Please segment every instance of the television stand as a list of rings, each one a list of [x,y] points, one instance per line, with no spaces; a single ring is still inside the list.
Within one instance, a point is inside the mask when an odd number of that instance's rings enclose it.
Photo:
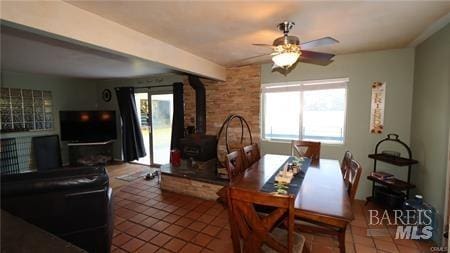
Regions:
[[[79,142],[69,143],[67,144],[69,149],[69,158],[70,166],[104,166],[109,163],[113,160],[113,144],[114,140],[108,140],[110,141],[94,142],[87,142],[83,143]]]

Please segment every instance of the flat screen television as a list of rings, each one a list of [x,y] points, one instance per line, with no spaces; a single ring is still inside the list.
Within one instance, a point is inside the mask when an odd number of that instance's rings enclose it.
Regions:
[[[73,142],[101,142],[117,139],[116,128],[116,120],[115,111],[60,111],[60,120],[61,140]]]

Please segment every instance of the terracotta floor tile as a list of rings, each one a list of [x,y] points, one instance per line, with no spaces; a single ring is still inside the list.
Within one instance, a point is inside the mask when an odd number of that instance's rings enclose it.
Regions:
[[[114,229],[113,232],[112,238],[113,236],[113,238],[122,233],[121,231]]]
[[[376,248],[363,245],[359,244],[354,244],[356,253],[377,253],[377,252]]]
[[[221,227],[222,227],[229,223],[228,219],[227,219],[220,217],[215,217],[213,221],[210,222],[211,225],[213,225]]]
[[[185,228],[176,235],[176,237],[177,237],[184,240],[185,241],[189,241],[195,237],[198,233],[198,232],[192,230],[187,228]]]
[[[216,236],[221,229],[221,228],[216,226],[210,225],[206,226],[202,231],[202,232],[207,234],[211,236]]]
[[[165,218],[164,216],[164,221],[168,222],[169,223],[175,223],[181,216],[174,214],[171,214],[167,215]]]
[[[418,248],[416,243],[415,240],[399,239],[394,239],[394,243],[398,246],[399,245],[417,249]]]
[[[171,240],[163,246],[164,248],[169,250],[173,252],[178,252],[182,249],[181,248],[185,246],[186,242],[182,240],[175,238],[174,238]]]
[[[198,233],[192,240],[192,242],[203,247],[207,246],[209,243],[209,242],[214,238],[210,236],[202,233]]]
[[[312,248],[311,252],[316,253],[339,253],[339,248],[335,247],[327,246],[322,244],[318,244],[313,242],[312,244]]]
[[[376,239],[374,239],[374,241],[376,248],[387,252],[393,253],[397,253],[399,252],[396,246],[393,242],[387,242],[382,240]]]
[[[209,223],[213,221],[215,218],[216,217],[211,215],[205,214],[201,215],[197,220],[205,223]]]
[[[114,251],[111,252],[115,253],[128,253],[126,251],[119,248],[115,248]]]
[[[400,253],[420,253],[421,251],[419,249],[415,248],[408,247],[401,245],[397,245],[397,247]]]
[[[163,233],[161,233],[159,234],[150,240],[151,243],[161,247],[171,239],[172,237]]]
[[[140,222],[141,225],[148,227],[150,227],[159,221],[159,220],[152,217],[149,217],[143,221]]]
[[[233,246],[231,240],[227,240],[213,239],[207,246],[207,248],[214,251],[214,252],[221,253],[228,253],[233,252]]]
[[[203,214],[195,211],[190,211],[192,212],[189,212],[184,216],[190,218],[194,220],[198,219],[198,218]]]
[[[172,252],[163,248],[161,248],[155,253],[170,253]]]
[[[148,215],[146,216],[150,216],[154,217],[152,216],[159,211],[160,211],[160,210],[150,207],[150,208],[143,212],[143,214]]]
[[[164,233],[168,234],[172,236],[174,236],[178,234],[178,233],[184,229],[184,227],[174,224],[171,225],[164,230]]]
[[[202,248],[202,247],[196,245],[191,243],[186,244],[179,252],[182,253],[197,253],[201,252]]]
[[[373,240],[371,237],[366,237],[357,235],[353,235],[353,240],[355,244],[358,244],[367,246],[371,247],[375,247]]]
[[[162,231],[166,229],[167,227],[171,225],[172,224],[162,221],[158,221],[158,222],[152,225],[151,228],[158,231]]]
[[[136,224],[133,224],[133,225],[124,231],[126,233],[135,237],[141,233],[145,230],[146,230],[146,227]]]
[[[203,248],[201,252],[202,253],[212,253],[215,252],[211,250],[206,248]]]
[[[142,246],[142,247],[138,249],[137,253],[152,253],[156,252],[159,248],[159,247],[154,245],[150,243],[147,243]]]
[[[174,214],[182,216],[187,215],[185,214],[189,213],[189,210],[184,208],[181,208],[177,209],[174,213]]]
[[[314,238],[313,243],[315,244],[319,244],[323,246],[326,246],[335,247],[339,246],[337,241],[334,237],[328,236],[315,235]]]
[[[145,244],[145,242],[136,238],[134,238],[132,239],[120,247],[129,252],[133,252],[135,251],[143,245]]]
[[[123,218],[116,215],[114,219],[114,226],[116,226],[125,221],[127,220]]]
[[[165,219],[163,218],[167,216],[168,214],[169,216],[169,213],[164,211],[160,211],[162,210],[155,212],[150,215],[151,216],[158,219]]]
[[[188,228],[198,232],[202,231],[207,225],[206,223],[199,221],[194,221],[193,223],[188,226]]]
[[[114,237],[112,241],[113,245],[120,247],[121,246],[133,238],[134,237],[128,236],[130,235],[124,234],[123,233],[119,235],[115,237]]]
[[[217,237],[220,239],[227,240],[231,240],[231,233],[229,229],[223,229],[218,233]]]
[[[191,218],[181,217],[180,219],[175,222],[175,224],[185,227],[187,227],[195,220],[189,219]]]
[[[157,235],[158,235],[158,232],[154,230],[150,229],[147,229],[141,233],[138,236],[137,234],[137,238],[138,238],[145,241],[149,241]]]
[[[139,223],[144,220],[148,218],[149,217],[143,214],[140,213],[131,218],[129,220],[136,223]]]
[[[117,228],[118,230],[123,232],[127,230],[135,225],[136,224],[129,221],[124,221],[126,222],[123,222],[117,226],[115,226],[116,230]]]

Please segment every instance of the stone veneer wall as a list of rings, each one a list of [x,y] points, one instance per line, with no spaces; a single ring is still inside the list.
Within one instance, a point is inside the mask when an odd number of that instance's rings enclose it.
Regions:
[[[161,189],[178,193],[192,196],[204,199],[211,200],[216,200],[218,197],[217,193],[223,186],[190,179],[188,178],[184,178],[162,174],[160,183]]]
[[[205,86],[206,90],[206,110],[207,134],[215,135],[228,115],[232,113],[241,115],[246,119],[250,126],[254,142],[259,142],[260,130],[260,97],[261,71],[259,65],[248,65],[250,66],[236,67],[227,69],[226,77],[226,81],[217,81],[205,79],[201,79]],[[185,126],[194,125],[195,113],[195,92],[185,80],[184,90],[185,108]],[[240,137],[240,124],[232,124],[231,131],[229,135],[231,138],[236,137]]]

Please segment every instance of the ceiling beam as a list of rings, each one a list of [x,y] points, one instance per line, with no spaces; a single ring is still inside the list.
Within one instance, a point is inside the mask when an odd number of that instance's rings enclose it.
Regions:
[[[119,54],[138,57],[147,60],[158,63],[170,68],[180,71],[216,80],[226,80],[225,67],[188,52],[117,23],[62,1],[2,1],[1,15],[1,19],[9,25],[17,27],[67,41]]]

